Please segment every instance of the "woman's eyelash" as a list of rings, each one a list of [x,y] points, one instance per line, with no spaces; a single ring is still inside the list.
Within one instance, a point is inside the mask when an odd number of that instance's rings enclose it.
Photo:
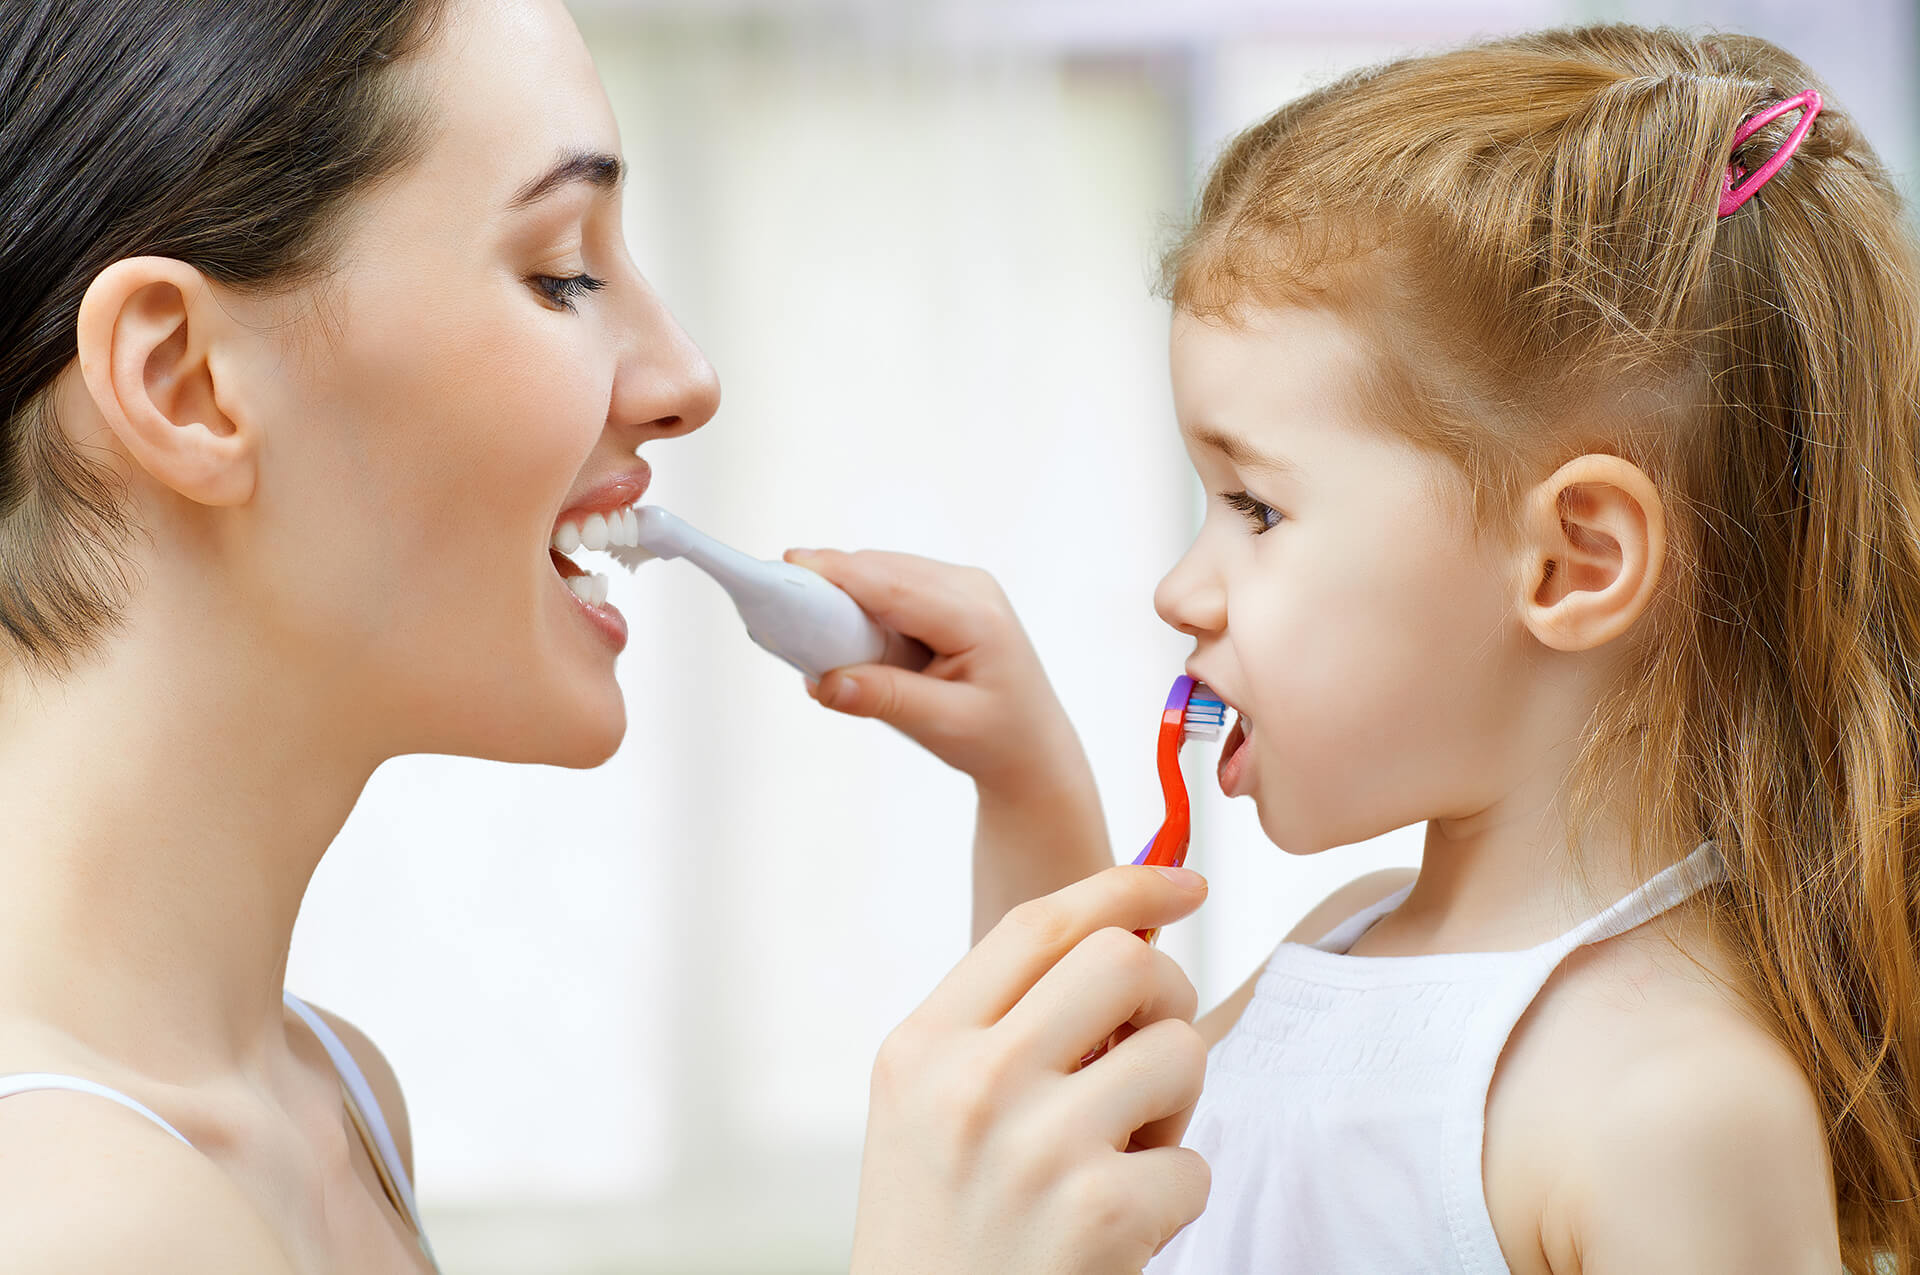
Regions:
[[[605,280],[582,273],[570,276],[553,276],[537,275],[531,280],[552,303],[568,311],[576,310],[575,301],[579,296],[600,290],[606,286]]]
[[[1269,505],[1252,497],[1245,490],[1221,494],[1224,501],[1231,507],[1248,516],[1255,525],[1254,535],[1263,534],[1277,525],[1283,516]]]

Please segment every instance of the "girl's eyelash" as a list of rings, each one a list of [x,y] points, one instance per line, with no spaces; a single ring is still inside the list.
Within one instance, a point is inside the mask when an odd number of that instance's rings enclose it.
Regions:
[[[1283,516],[1270,506],[1249,495],[1245,490],[1221,493],[1222,499],[1231,507],[1248,516],[1255,524],[1254,535],[1263,534],[1277,525]]]
[[[605,280],[582,273],[570,276],[533,275],[532,282],[553,304],[568,311],[576,311],[576,297],[600,290],[606,286]]]

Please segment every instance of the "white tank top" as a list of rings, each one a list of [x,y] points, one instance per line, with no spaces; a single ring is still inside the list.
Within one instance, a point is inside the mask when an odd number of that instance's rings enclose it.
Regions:
[[[1507,1275],[1483,1191],[1482,1151],[1486,1102],[1495,1066],[1511,1032],[1555,968],[1576,948],[1620,934],[1663,912],[1725,874],[1710,842],[1601,913],[1555,939],[1521,951],[1370,957],[1345,954],[1367,927],[1406,898],[1410,886],[1351,917],[1313,945],[1282,942],[1271,957],[1242,1016],[1208,1056],[1205,1087],[1185,1139],[1212,1167],[1212,1187],[1207,1210],[1149,1264],[1146,1275],[1327,1275],[1332,1272],[1469,1275]]]
[[[347,1046],[329,1024],[306,1003],[285,990],[282,1002],[315,1033],[340,1077],[347,1113],[364,1141],[385,1190],[412,1229],[430,1267],[438,1269],[421,1222],[411,1183],[375,1094]],[[50,1090],[66,1090],[90,1094],[113,1102],[135,1112],[191,1148],[191,1141],[160,1115],[128,1095],[88,1079],[59,1073],[20,1073],[0,1076],[0,1100],[16,1094]]]

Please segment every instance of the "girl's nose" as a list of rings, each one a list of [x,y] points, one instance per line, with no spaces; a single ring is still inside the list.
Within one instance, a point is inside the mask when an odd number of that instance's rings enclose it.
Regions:
[[[1226,592],[1218,576],[1202,558],[1197,540],[1159,583],[1154,594],[1155,609],[1164,622],[1186,635],[1196,637],[1222,631],[1226,623]]]

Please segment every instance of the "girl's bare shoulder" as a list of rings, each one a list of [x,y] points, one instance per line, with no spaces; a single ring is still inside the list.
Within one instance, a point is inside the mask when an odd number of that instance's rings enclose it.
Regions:
[[[1683,910],[1607,942],[1579,949],[1557,970],[1507,1043],[1488,1102],[1485,1166],[1489,1199],[1504,1244],[1515,1228],[1500,1226],[1502,1186],[1518,1179],[1537,1181],[1538,1257],[1554,1275],[1726,1271],[1833,1272],[1840,1268],[1832,1178],[1820,1111],[1810,1080],[1738,992],[1737,961],[1713,944],[1698,917]]]
[[[293,1275],[285,1253],[253,1205],[211,1160],[134,1112],[92,1095],[58,1090],[17,1094],[0,1103],[0,1253],[7,1254],[7,1268],[57,1275],[198,1275],[210,1271],[245,1271],[262,1275]]]

